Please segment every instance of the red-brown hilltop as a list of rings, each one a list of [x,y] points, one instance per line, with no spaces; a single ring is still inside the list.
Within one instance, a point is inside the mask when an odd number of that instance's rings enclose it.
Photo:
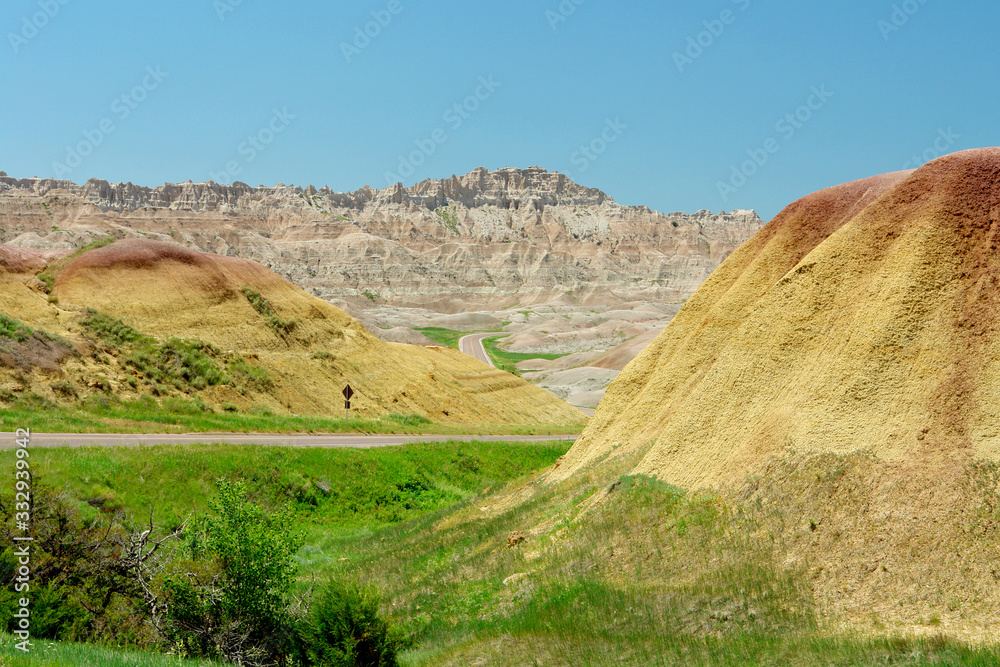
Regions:
[[[52,255],[52,251],[43,251],[20,248],[0,244],[0,272],[13,273],[36,273],[44,269],[47,257]]]
[[[68,264],[59,276],[59,284],[71,282],[82,274],[98,275],[110,271],[139,271],[143,272],[170,271],[185,267],[191,269],[191,273],[203,275],[202,285],[214,285],[221,289],[241,278],[255,282],[264,281],[269,283],[284,282],[279,277],[255,262],[245,259],[221,256],[193,250],[177,244],[143,239],[126,239],[85,253]]]

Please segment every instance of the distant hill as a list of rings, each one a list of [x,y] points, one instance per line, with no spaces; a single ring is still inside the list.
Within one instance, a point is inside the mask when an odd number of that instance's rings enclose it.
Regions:
[[[46,179],[13,179],[0,172],[0,241],[17,247],[70,250],[107,234],[172,241],[197,250],[255,260],[322,298],[367,304],[371,300],[394,305],[426,307],[443,312],[547,303],[605,305],[644,300],[665,301],[688,297],[723,259],[764,225],[754,211],[678,213],[661,214],[644,207],[620,206],[602,191],[578,185],[565,176],[535,167],[527,169],[476,170],[462,177],[424,181],[411,187],[367,188],[341,194],[326,188],[189,182],[152,188],[94,180],[82,185]]]
[[[357,391],[353,407],[355,415],[374,418],[390,414],[422,416],[443,424],[567,424],[581,421],[579,412],[543,390],[449,348],[429,348],[382,342],[342,311],[305,292],[251,260],[222,257],[159,241],[131,239],[61,257],[51,251],[27,250],[0,245],[0,406],[32,395],[62,404],[108,397],[135,399],[144,396],[199,398],[210,407],[340,416],[345,406],[341,391],[348,382]]]

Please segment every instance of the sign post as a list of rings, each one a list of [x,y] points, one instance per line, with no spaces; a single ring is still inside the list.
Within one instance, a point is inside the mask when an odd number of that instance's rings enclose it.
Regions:
[[[342,392],[345,398],[345,418],[349,423],[349,413],[351,406],[351,399],[354,394],[354,392],[349,383]]]

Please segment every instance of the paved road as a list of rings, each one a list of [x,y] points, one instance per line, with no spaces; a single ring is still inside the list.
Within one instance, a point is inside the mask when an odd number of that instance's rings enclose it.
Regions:
[[[351,434],[323,435],[221,434],[217,433],[179,434],[53,434],[32,433],[30,444],[32,448],[81,447],[135,447],[161,445],[207,444],[264,445],[274,446],[328,448],[347,447],[364,449],[416,443],[426,443],[456,441],[524,442],[575,441],[578,435],[524,436],[503,436],[427,435],[369,435]],[[0,450],[11,450],[16,447],[15,436],[11,433],[0,433]]]
[[[503,335],[510,335],[503,332],[496,332],[492,333],[483,333],[467,335],[459,339],[459,350],[464,353],[474,357],[494,367],[495,365],[487,353],[483,345],[483,340],[494,336]],[[592,416],[596,413],[594,409],[575,406],[579,410],[588,416]]]
[[[464,353],[474,357],[479,360],[491,366],[495,367],[495,365],[483,346],[483,340],[494,336],[505,335],[509,335],[502,332],[496,332],[492,333],[481,333],[468,335],[459,339],[459,350]]]

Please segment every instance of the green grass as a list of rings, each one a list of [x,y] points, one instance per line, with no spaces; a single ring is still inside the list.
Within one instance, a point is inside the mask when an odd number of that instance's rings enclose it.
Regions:
[[[53,642],[43,640],[35,642],[31,651],[27,654],[13,648],[17,639],[0,631],[0,667],[208,667],[221,667],[221,663],[199,660],[184,660],[177,657],[137,651],[125,651],[118,649],[76,644]]]
[[[9,339],[18,342],[25,342],[29,338],[33,336],[35,332],[29,327],[22,322],[5,314],[0,313],[0,337]]]
[[[171,446],[128,448],[35,449],[32,453],[33,471],[39,482],[71,490],[76,497],[108,510],[123,510],[146,517],[151,507],[161,520],[176,522],[191,513],[204,514],[219,478],[244,481],[253,500],[274,508],[290,502],[298,525],[292,528],[305,531],[319,540],[335,535],[364,533],[442,510],[488,489],[545,468],[566,452],[570,443],[447,442],[368,449],[340,448],[294,448],[218,445]]]
[[[750,667],[1000,665],[998,647],[973,647],[943,636],[915,639],[838,634],[823,630],[817,622],[804,566],[789,567],[776,558],[772,543],[754,538],[759,524],[754,512],[710,494],[693,494],[645,476],[608,477],[591,471],[559,485],[543,485],[529,476],[566,452],[566,444],[449,443],[368,450],[285,449],[253,447],[164,447],[141,450],[115,449],[34,450],[32,459],[38,479],[103,505],[175,519],[204,507],[218,477],[246,480],[254,499],[267,505],[292,504],[293,529],[305,532],[307,542],[298,555],[301,588],[329,576],[375,584],[383,591],[383,612],[405,628],[415,643],[400,659],[405,667],[487,665],[598,665]],[[208,665],[152,655],[57,644],[25,665]],[[520,530],[528,539],[511,547],[508,537]],[[6,636],[0,662],[13,654]]]
[[[458,349],[458,343],[459,339],[472,332],[457,331],[438,327],[418,327],[413,329],[426,337],[442,346]]]
[[[158,399],[148,396],[135,400],[121,400],[108,396],[91,397],[72,405],[61,405],[35,395],[18,397],[8,392],[0,395],[0,420],[0,429],[10,431],[20,428],[30,428],[37,432],[60,433],[174,433],[197,432],[426,434],[457,435],[568,435],[582,432],[583,424],[570,424],[562,426],[540,425],[451,425],[434,423],[419,415],[386,415],[378,419],[340,418],[275,414],[264,406],[245,412],[212,411],[203,401],[169,397]]]
[[[68,255],[47,266],[37,277],[45,286],[47,292],[51,292],[54,288],[58,274],[69,264],[74,260],[89,251],[104,247],[113,243],[116,239],[111,236],[107,236],[96,240],[79,248]]]
[[[213,345],[197,340],[170,338],[164,341],[159,341],[136,330],[119,319],[88,309],[81,322],[91,336],[105,346],[105,352],[120,354],[122,365],[137,374],[128,381],[136,389],[140,381],[151,388],[154,394],[161,395],[175,390],[187,394],[212,386],[229,385],[243,389],[252,388],[267,391],[274,386],[265,369],[250,364],[241,354],[225,354]]]
[[[568,355],[566,354],[519,353],[510,352],[498,346],[498,340],[501,336],[488,338],[483,340],[483,346],[497,368],[516,374],[520,373],[516,366],[519,362],[535,359],[554,360]]]

